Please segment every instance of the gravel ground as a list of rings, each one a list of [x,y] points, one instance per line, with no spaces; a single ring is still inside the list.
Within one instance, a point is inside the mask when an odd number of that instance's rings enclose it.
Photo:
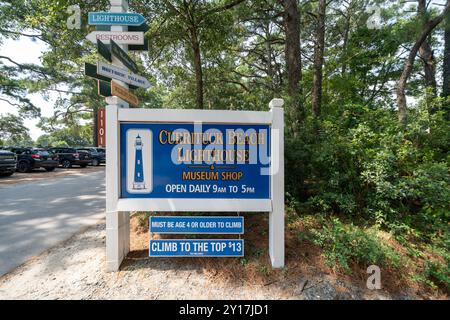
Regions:
[[[183,263],[168,259],[156,259],[140,258],[128,259],[124,264],[121,271],[116,273],[105,273],[105,223],[101,220],[97,225],[75,236],[61,244],[32,259],[12,272],[0,278],[0,299],[393,299],[404,299],[408,296],[392,297],[382,291],[372,291],[355,287],[331,278],[327,275],[317,275],[317,277],[300,278],[296,281],[289,280],[282,282],[263,284],[254,284],[249,282],[229,281],[222,281],[195,263],[185,259]]]

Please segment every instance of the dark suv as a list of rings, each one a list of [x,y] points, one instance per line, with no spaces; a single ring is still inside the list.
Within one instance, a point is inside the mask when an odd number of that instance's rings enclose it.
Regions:
[[[74,165],[78,165],[83,168],[87,167],[91,163],[92,159],[88,152],[77,151],[76,149],[72,148],[58,147],[48,149],[48,150],[58,155],[59,159],[59,163],[65,168],[69,168]]]
[[[23,173],[32,171],[34,169],[43,168],[49,172],[55,170],[59,163],[58,160],[58,156],[54,154],[43,149],[35,148],[18,148],[12,147],[8,149],[17,155],[17,171]]]
[[[16,170],[16,155],[12,152],[5,150],[0,150],[0,176],[11,176]]]
[[[91,164],[94,166],[98,166],[101,164],[106,162],[105,158],[106,156],[105,150],[104,148],[90,147],[85,147],[81,148],[77,148],[77,151],[81,151],[90,153],[92,160]]]

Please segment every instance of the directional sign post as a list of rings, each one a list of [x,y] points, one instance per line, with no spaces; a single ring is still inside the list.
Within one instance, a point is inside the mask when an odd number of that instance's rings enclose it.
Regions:
[[[85,75],[89,77],[94,79],[108,82],[111,81],[111,78],[99,75],[97,72],[97,66],[89,63],[85,63]]]
[[[144,45],[144,32],[129,32],[107,31],[94,31],[89,34],[85,38],[97,45],[97,40],[101,40],[106,44],[110,44],[110,40],[114,40],[117,44],[126,45],[124,44],[131,45]]]
[[[149,48],[149,44],[148,40],[144,38],[144,44],[142,45],[129,45],[128,48],[129,51],[147,51]],[[139,26],[129,26],[128,29],[129,32],[141,32],[145,33],[149,30],[149,26],[145,23]],[[96,27],[96,31],[103,31],[103,32],[107,31],[111,31],[111,26],[109,25],[97,25]]]
[[[107,61],[112,62],[112,60],[111,53],[109,49],[101,40],[97,39],[97,48],[100,55],[104,57]]]
[[[99,79],[98,84],[98,91],[99,95],[100,95],[104,97],[108,97],[112,96],[112,92],[111,87],[109,83],[109,82],[100,81]]]
[[[90,12],[88,16],[88,21],[89,25],[113,25],[136,26],[140,26],[145,22],[145,18],[141,14],[133,13],[123,13],[101,12]]]
[[[119,45],[118,45],[113,41],[111,39],[111,53],[117,58],[129,69],[135,73],[139,72],[138,71],[138,68],[136,64],[128,55],[125,51],[121,49]]]
[[[136,107],[139,105],[139,101],[137,97],[126,88],[123,87],[116,83],[117,82],[112,81],[111,84],[111,92],[113,96],[116,96],[124,100],[130,104]]]
[[[151,86],[148,80],[141,76],[134,74],[128,72],[128,70],[104,63],[99,61],[97,64],[97,73],[102,76],[108,77],[114,79],[133,85],[147,89]]]

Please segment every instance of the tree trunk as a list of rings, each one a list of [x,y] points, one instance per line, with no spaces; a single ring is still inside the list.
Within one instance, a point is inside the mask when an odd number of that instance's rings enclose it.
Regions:
[[[322,94],[322,88],[323,76],[322,71],[324,59],[325,33],[325,22],[326,0],[319,0],[319,3],[317,15],[316,40],[314,56],[314,77],[313,82],[312,105],[312,112],[315,117],[319,117],[321,112]]]
[[[344,77],[346,73],[347,69],[347,50],[350,30],[351,26],[351,22],[352,12],[351,13],[352,6],[352,2],[350,2],[346,15],[344,17],[346,21],[345,24],[345,28],[343,38],[342,54],[343,60],[341,71],[342,78],[343,77]]]
[[[203,95],[204,91],[203,84],[203,73],[202,68],[201,57],[200,46],[197,33],[195,29],[191,27],[190,32],[190,36],[192,49],[194,66],[196,81],[196,104],[198,109],[203,109],[204,107]]]
[[[413,46],[406,61],[400,78],[397,87],[396,94],[397,92],[397,98],[398,116],[400,124],[406,125],[407,121],[407,111],[406,96],[405,91],[407,82],[412,70],[415,58],[421,46],[426,39],[433,30],[443,19],[446,14],[448,14],[450,7],[450,1],[448,0],[447,1],[444,11],[439,16],[434,19],[429,21],[424,25],[423,30]]]
[[[443,69],[443,78],[442,97],[450,99],[450,12],[448,12],[445,18],[444,46]],[[444,116],[447,121],[450,121],[450,102],[448,100],[444,102],[443,110],[444,108]]]
[[[93,146],[97,147],[98,145],[98,107],[94,106],[93,109],[93,129],[92,136]]]
[[[301,47],[300,30],[300,15],[297,0],[284,0],[282,2],[284,9],[285,44],[285,51],[288,79],[288,93],[292,100],[292,119],[295,123],[303,121],[303,110],[300,99],[301,99],[301,92],[300,83],[302,75]]]
[[[450,12],[448,12],[446,16],[446,21],[444,37],[445,45],[444,49],[443,66],[443,81],[442,96],[445,97],[449,97],[450,95]]]
[[[434,54],[427,37],[422,44],[419,50],[419,54],[424,64],[425,81],[427,89],[431,88],[433,94],[435,97],[437,93],[436,72]],[[428,21],[427,15],[426,0],[419,0],[418,9],[418,13],[422,18],[424,27]]]

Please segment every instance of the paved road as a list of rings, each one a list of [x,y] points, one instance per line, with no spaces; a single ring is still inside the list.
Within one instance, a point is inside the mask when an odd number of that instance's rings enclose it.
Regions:
[[[85,227],[92,225],[104,216],[105,204],[105,174],[103,170],[96,172],[89,172],[81,176],[57,177],[46,180],[22,183],[14,185],[0,185],[0,276],[20,265],[30,258],[67,239]]]

